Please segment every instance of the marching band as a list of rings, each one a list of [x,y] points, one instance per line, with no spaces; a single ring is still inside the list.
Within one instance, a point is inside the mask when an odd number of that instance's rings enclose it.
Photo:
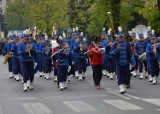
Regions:
[[[160,49],[159,37],[158,39],[153,31],[149,26],[148,29],[142,27],[146,31],[133,29],[129,33],[131,41],[126,41],[125,35],[121,27],[117,27],[119,32],[115,36],[115,41],[113,38],[112,29],[110,29],[106,32],[105,28],[103,29],[101,37],[93,36],[92,40],[90,45],[87,44],[83,32],[79,33],[78,27],[74,28],[71,37],[67,37],[64,31],[62,36],[58,34],[53,26],[53,32],[51,37],[44,35],[38,35],[34,33],[34,37],[31,36],[30,32],[27,28],[22,36],[13,35],[8,38],[8,42],[4,45],[3,54],[5,55],[4,60],[4,64],[8,63],[9,76],[12,80],[13,77],[16,81],[22,80],[23,87],[23,91],[26,92],[29,90],[33,90],[33,83],[35,74],[39,72],[39,77],[43,77],[48,81],[52,76],[54,78],[54,82],[57,82],[57,87],[61,90],[67,89],[67,83],[70,82],[71,77],[74,77],[80,81],[84,81],[86,77],[85,73],[88,65],[92,65],[91,66],[93,73],[93,80],[95,85],[97,89],[101,88],[102,75],[106,76],[110,79],[116,79],[120,90],[121,95],[126,93],[126,89],[131,87],[130,82],[131,76],[135,77],[139,76],[139,79],[144,79],[145,76],[148,80],[148,81],[153,83],[153,85],[157,84],[157,78],[159,75]],[[52,69],[54,72],[54,76],[52,73]]]

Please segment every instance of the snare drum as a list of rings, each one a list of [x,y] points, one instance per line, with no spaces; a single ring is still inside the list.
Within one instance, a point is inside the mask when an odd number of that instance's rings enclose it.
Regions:
[[[146,60],[146,52],[143,52],[139,57],[139,61],[142,62]]]

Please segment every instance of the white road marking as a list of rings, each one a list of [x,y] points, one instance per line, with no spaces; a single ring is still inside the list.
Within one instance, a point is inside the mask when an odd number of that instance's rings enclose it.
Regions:
[[[96,109],[91,106],[87,104],[82,101],[64,101],[63,103],[73,110],[75,112],[86,112],[93,111],[97,111],[97,109]]]
[[[120,100],[103,100],[105,103],[110,104],[110,105],[122,110],[137,110],[144,109],[133,104]]]
[[[123,94],[128,97],[130,97],[134,99],[141,99],[141,98],[131,95],[127,93]],[[120,91],[116,90],[114,91],[118,92]]]
[[[27,112],[29,114],[53,114],[52,110],[50,110],[47,106],[42,103],[34,102],[36,103],[23,103],[22,105]]]
[[[8,98],[4,100],[33,100],[37,98],[35,97],[23,97],[21,98]]]
[[[87,98],[100,97],[105,97],[109,95],[81,95],[79,96],[47,96],[43,98],[46,100],[52,100],[63,99],[67,99],[80,98]]]
[[[1,106],[0,107],[0,114],[4,114]]]
[[[105,97],[109,95],[83,95],[79,97],[84,98],[86,97],[87,98],[90,97],[88,98],[95,97]]]
[[[108,92],[120,97],[125,99],[130,100],[131,98],[125,96],[120,94],[121,93],[118,93],[109,89],[106,89]]]
[[[68,99],[77,98],[73,96],[45,96],[47,97],[44,97],[44,99],[49,100],[53,99],[51,100],[64,99]]]
[[[159,106],[160,106],[160,99],[144,99],[142,100],[152,104]]]
[[[155,110],[160,111],[160,109],[157,109]]]

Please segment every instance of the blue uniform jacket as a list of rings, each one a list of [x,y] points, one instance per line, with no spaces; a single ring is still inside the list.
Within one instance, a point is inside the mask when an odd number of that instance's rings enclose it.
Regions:
[[[30,52],[31,56],[32,57],[29,57],[29,53],[27,52],[26,51],[26,44],[22,42],[22,44],[21,42],[18,46],[18,52],[20,55],[21,60],[20,58],[21,62],[26,61],[30,59],[30,60],[33,59],[31,60],[36,61],[36,47],[35,43],[30,43],[32,44],[32,48]]]
[[[140,52],[140,42],[139,40],[136,44],[135,49],[135,53],[139,54],[138,55],[142,54]],[[143,52],[147,51],[146,50],[146,48],[148,43],[145,39],[143,42],[144,42],[143,48]]]
[[[116,65],[120,65],[120,53],[118,48],[117,47],[118,43],[114,43],[112,46],[111,51],[111,55],[112,53],[115,58],[115,61]],[[136,62],[133,54],[132,53],[131,47],[129,43],[125,41],[127,48],[126,46],[127,51],[126,49],[127,53],[126,52],[127,57],[127,61],[129,65],[130,62],[132,64],[136,64]]]
[[[154,59],[158,56],[153,52],[153,48],[151,43],[148,43],[147,47],[146,48],[146,52],[148,57],[147,58],[149,61]]]
[[[74,52],[74,56],[77,58],[86,58],[86,54],[83,54],[87,51],[87,44],[83,42],[82,44],[86,49],[85,51],[84,49],[81,53],[80,50],[80,45],[79,47],[80,43],[79,42],[75,42],[74,45],[74,49],[73,47]]]

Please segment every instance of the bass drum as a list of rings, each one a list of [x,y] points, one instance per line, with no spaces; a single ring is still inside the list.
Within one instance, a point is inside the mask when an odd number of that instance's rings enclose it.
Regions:
[[[148,31],[146,26],[144,25],[138,25],[135,27],[135,31],[137,36],[137,40],[139,40],[139,34],[143,33],[144,37],[145,40],[147,37],[147,35]]]

